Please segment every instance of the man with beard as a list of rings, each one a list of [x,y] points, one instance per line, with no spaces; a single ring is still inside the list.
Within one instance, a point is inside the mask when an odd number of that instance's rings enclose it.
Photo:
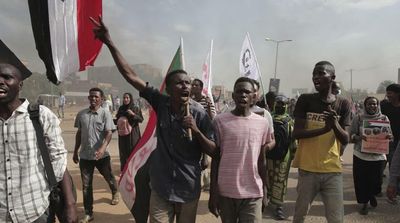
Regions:
[[[328,222],[343,222],[344,211],[343,208],[343,192],[342,169],[340,159],[340,144],[344,145],[349,142],[349,137],[346,130],[350,125],[350,119],[351,107],[349,101],[332,93],[332,88],[336,76],[334,67],[329,61],[320,61],[315,66],[312,75],[312,80],[318,93],[307,94],[303,94],[299,97],[294,111],[295,123],[293,133],[293,137],[297,139],[299,144],[293,163],[293,167],[299,168],[299,173],[297,189],[298,195],[296,202],[295,211],[293,222],[304,222],[306,216],[316,195],[320,194],[325,207],[325,214]]]

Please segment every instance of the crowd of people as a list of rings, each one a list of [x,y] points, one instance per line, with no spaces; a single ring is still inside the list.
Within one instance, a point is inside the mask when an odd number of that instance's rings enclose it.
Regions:
[[[289,214],[283,212],[290,168],[298,168],[296,201],[293,222],[304,222],[316,196],[320,194],[325,210],[325,216],[328,222],[344,222],[342,162],[340,158],[346,145],[354,143],[353,167],[354,189],[361,215],[367,215],[369,211],[378,206],[376,196],[382,196],[383,172],[388,161],[390,172],[386,193],[389,200],[395,202],[399,191],[400,159],[399,139],[400,135],[400,84],[393,84],[387,87],[387,99],[381,103],[376,97],[365,97],[362,113],[352,114],[352,103],[339,95],[334,65],[327,61],[320,61],[313,66],[312,79],[316,92],[302,95],[295,101],[271,92],[260,98],[260,84],[255,80],[245,77],[238,78],[234,83],[232,96],[234,107],[223,107],[217,111],[211,99],[202,93],[204,83],[198,79],[192,80],[185,70],[174,70],[165,75],[166,95],[140,78],[126,61],[112,40],[107,28],[100,17],[99,22],[93,19],[95,36],[107,46],[120,73],[152,107],[157,115],[157,145],[146,164],[138,171],[137,202],[131,210],[136,222],[176,222],[181,223],[196,222],[197,209],[201,191],[209,191],[209,211],[224,222],[262,222],[262,212],[267,205],[274,206],[274,217],[278,220],[285,220]],[[31,73],[1,41],[0,76],[0,118],[2,141],[0,152],[1,169],[0,174],[0,222],[32,222],[39,223],[53,221],[48,198],[52,189],[47,181],[47,171],[44,167],[31,117],[28,109],[29,101],[18,96],[25,80]],[[140,107],[135,104],[131,93],[123,93],[121,105],[118,98],[116,117],[112,117],[108,100],[101,88],[93,87],[88,92],[89,106],[78,113],[75,119],[76,132],[73,162],[79,165],[82,184],[84,215],[80,222],[85,223],[94,220],[93,203],[93,176],[95,167],[106,181],[111,191],[111,205],[117,205],[120,199],[116,179],[113,173],[108,147],[114,131],[118,133],[118,141],[121,173],[126,167],[127,160],[141,137],[139,125],[144,120]],[[44,106],[40,106],[39,118],[56,180],[60,182],[65,210],[61,216],[56,215],[60,222],[78,222],[76,204],[67,169],[67,154],[61,134],[60,122],[56,115]],[[390,124],[390,129],[385,136],[388,154],[363,151],[363,143],[369,139],[363,130],[366,121],[379,121]],[[58,109],[58,117],[64,117],[63,106]],[[63,97],[59,104],[66,104]]]

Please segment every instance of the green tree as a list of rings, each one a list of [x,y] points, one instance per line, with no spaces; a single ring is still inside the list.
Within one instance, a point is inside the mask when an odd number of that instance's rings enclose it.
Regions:
[[[378,86],[376,93],[379,94],[385,94],[386,92],[387,85],[388,86],[391,84],[396,83],[390,80],[384,80],[386,81],[382,81]]]

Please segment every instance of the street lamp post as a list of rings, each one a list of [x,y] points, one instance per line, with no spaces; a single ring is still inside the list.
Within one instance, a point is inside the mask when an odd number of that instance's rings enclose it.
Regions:
[[[277,68],[278,58],[279,44],[283,42],[288,42],[293,41],[289,39],[285,40],[275,40],[267,37],[267,38],[264,39],[267,41],[271,41],[276,43],[276,51],[275,64],[274,79],[276,79],[277,73]]]

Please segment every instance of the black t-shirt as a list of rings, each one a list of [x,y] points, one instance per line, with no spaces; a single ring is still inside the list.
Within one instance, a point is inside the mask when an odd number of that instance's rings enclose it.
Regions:
[[[294,112],[294,118],[305,119],[307,118],[307,112],[316,113],[323,113],[323,111],[327,110],[329,105],[321,100],[318,93],[314,93],[312,94],[302,94],[299,98],[296,104]],[[351,109],[350,102],[346,99],[341,97],[337,97],[335,102],[331,104],[333,110],[335,110],[340,117],[339,122],[340,126],[350,126],[351,122]]]
[[[397,142],[399,141],[400,135],[400,107],[396,107],[394,106],[389,102],[385,102],[381,103],[381,112],[389,118],[392,132],[394,137],[394,141]]]

